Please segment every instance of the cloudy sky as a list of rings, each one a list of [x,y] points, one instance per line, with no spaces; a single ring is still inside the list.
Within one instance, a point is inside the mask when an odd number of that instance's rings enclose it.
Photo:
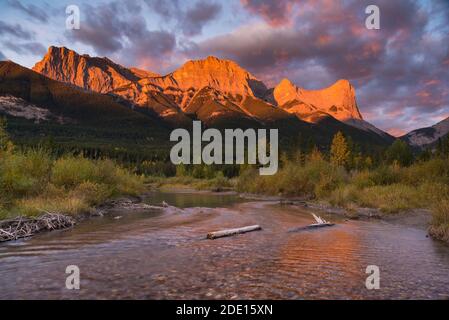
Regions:
[[[210,55],[234,60],[272,87],[285,76],[299,86],[309,89],[323,88],[342,78],[349,79],[355,86],[360,109],[365,119],[396,136],[414,129],[431,125],[449,116],[449,0],[240,0],[165,0],[145,0],[123,1],[115,0],[89,1],[13,0],[0,0],[0,59],[9,59],[30,68],[43,56],[50,45],[65,46],[81,53],[108,57],[121,64],[140,67],[163,74],[172,71],[189,59],[203,58]],[[380,30],[368,30],[365,26],[365,9],[370,3],[380,7],[381,19]],[[68,5],[78,5],[81,12],[81,30],[66,30],[65,23],[67,16],[65,10]]]

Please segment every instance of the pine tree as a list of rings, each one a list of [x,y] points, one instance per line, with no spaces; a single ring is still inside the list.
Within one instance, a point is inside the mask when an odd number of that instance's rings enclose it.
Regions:
[[[331,163],[337,166],[346,166],[348,163],[350,159],[351,154],[346,140],[343,134],[339,131],[335,135],[333,139],[330,152],[331,156]]]
[[[5,118],[0,118],[0,151],[4,151],[8,150],[11,146],[11,143],[9,135],[6,129],[7,129],[7,122]]]
[[[406,142],[398,139],[387,149],[386,154],[387,162],[391,164],[392,164],[396,163],[402,166],[408,166],[412,164],[413,160],[413,155],[412,151]]]

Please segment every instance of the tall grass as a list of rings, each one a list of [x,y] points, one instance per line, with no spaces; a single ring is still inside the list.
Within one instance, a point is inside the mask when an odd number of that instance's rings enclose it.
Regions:
[[[333,165],[321,157],[309,157],[304,164],[291,160],[286,162],[276,175],[270,176],[260,176],[256,170],[246,170],[240,177],[237,185],[238,191],[243,192],[290,196],[298,196],[329,201],[331,204],[349,208],[356,206],[378,208],[387,213],[393,213],[414,208],[431,208],[435,203],[444,199],[449,199],[449,163],[447,159],[434,159],[424,162],[417,163],[408,167],[401,167],[397,165],[383,165],[370,170],[348,171],[342,167]]]
[[[445,199],[435,203],[432,209],[433,212],[432,217],[431,225],[429,229],[429,233],[436,238],[449,242],[449,199]]]
[[[0,218],[19,215],[37,215],[47,211],[74,214],[89,211],[91,207],[105,201],[109,198],[124,194],[133,195],[143,191],[143,179],[122,168],[110,160],[92,160],[79,156],[65,156],[61,158],[55,159],[45,149],[38,148],[22,151],[13,150],[0,152]]]
[[[344,184],[348,179],[347,173],[343,168],[333,166],[322,158],[308,159],[304,165],[294,162],[285,162],[282,168],[275,175],[269,176],[260,176],[257,169],[249,169],[244,171],[240,177],[237,186],[238,191],[243,192],[290,196],[317,197],[323,197],[327,195],[339,186]]]

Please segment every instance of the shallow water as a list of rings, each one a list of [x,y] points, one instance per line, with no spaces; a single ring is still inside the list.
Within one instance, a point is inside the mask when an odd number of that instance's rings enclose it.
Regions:
[[[300,207],[279,205],[272,202],[245,202],[232,195],[173,193],[153,193],[148,196],[147,202],[153,204],[167,203],[182,209],[170,208],[137,212],[113,212],[113,216],[91,219],[80,224],[73,229],[42,234],[30,239],[0,244],[0,299],[105,299],[109,298],[154,299],[331,299],[370,299],[449,298],[449,247],[426,237],[425,229],[378,221],[346,221],[333,217],[325,217],[337,223],[334,227],[298,232],[289,231],[312,222],[310,213]],[[260,224],[264,230],[226,238],[206,241],[205,236],[210,231],[249,225]],[[77,265],[81,272],[81,290],[69,290],[65,288],[67,265]],[[365,284],[367,265],[377,265],[380,269],[380,290],[367,290]]]

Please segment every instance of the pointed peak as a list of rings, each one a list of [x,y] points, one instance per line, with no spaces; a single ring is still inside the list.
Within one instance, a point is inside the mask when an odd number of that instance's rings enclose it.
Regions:
[[[295,87],[295,84],[292,82],[287,78],[283,78],[279,83],[277,86],[278,87],[282,87],[286,86]]]
[[[61,47],[54,46],[50,46],[48,49],[47,54],[49,54],[53,55],[58,53],[62,53],[67,54],[65,53],[70,53],[79,54],[74,51],[63,46]]]
[[[331,87],[335,87],[334,86],[343,88],[346,87],[350,87],[348,88],[352,87],[352,86],[349,80],[345,79],[341,79],[337,80],[332,86],[331,84]]]
[[[204,60],[209,61],[222,61],[224,60],[217,58],[219,57],[214,56],[210,55],[212,56],[209,56]]]

